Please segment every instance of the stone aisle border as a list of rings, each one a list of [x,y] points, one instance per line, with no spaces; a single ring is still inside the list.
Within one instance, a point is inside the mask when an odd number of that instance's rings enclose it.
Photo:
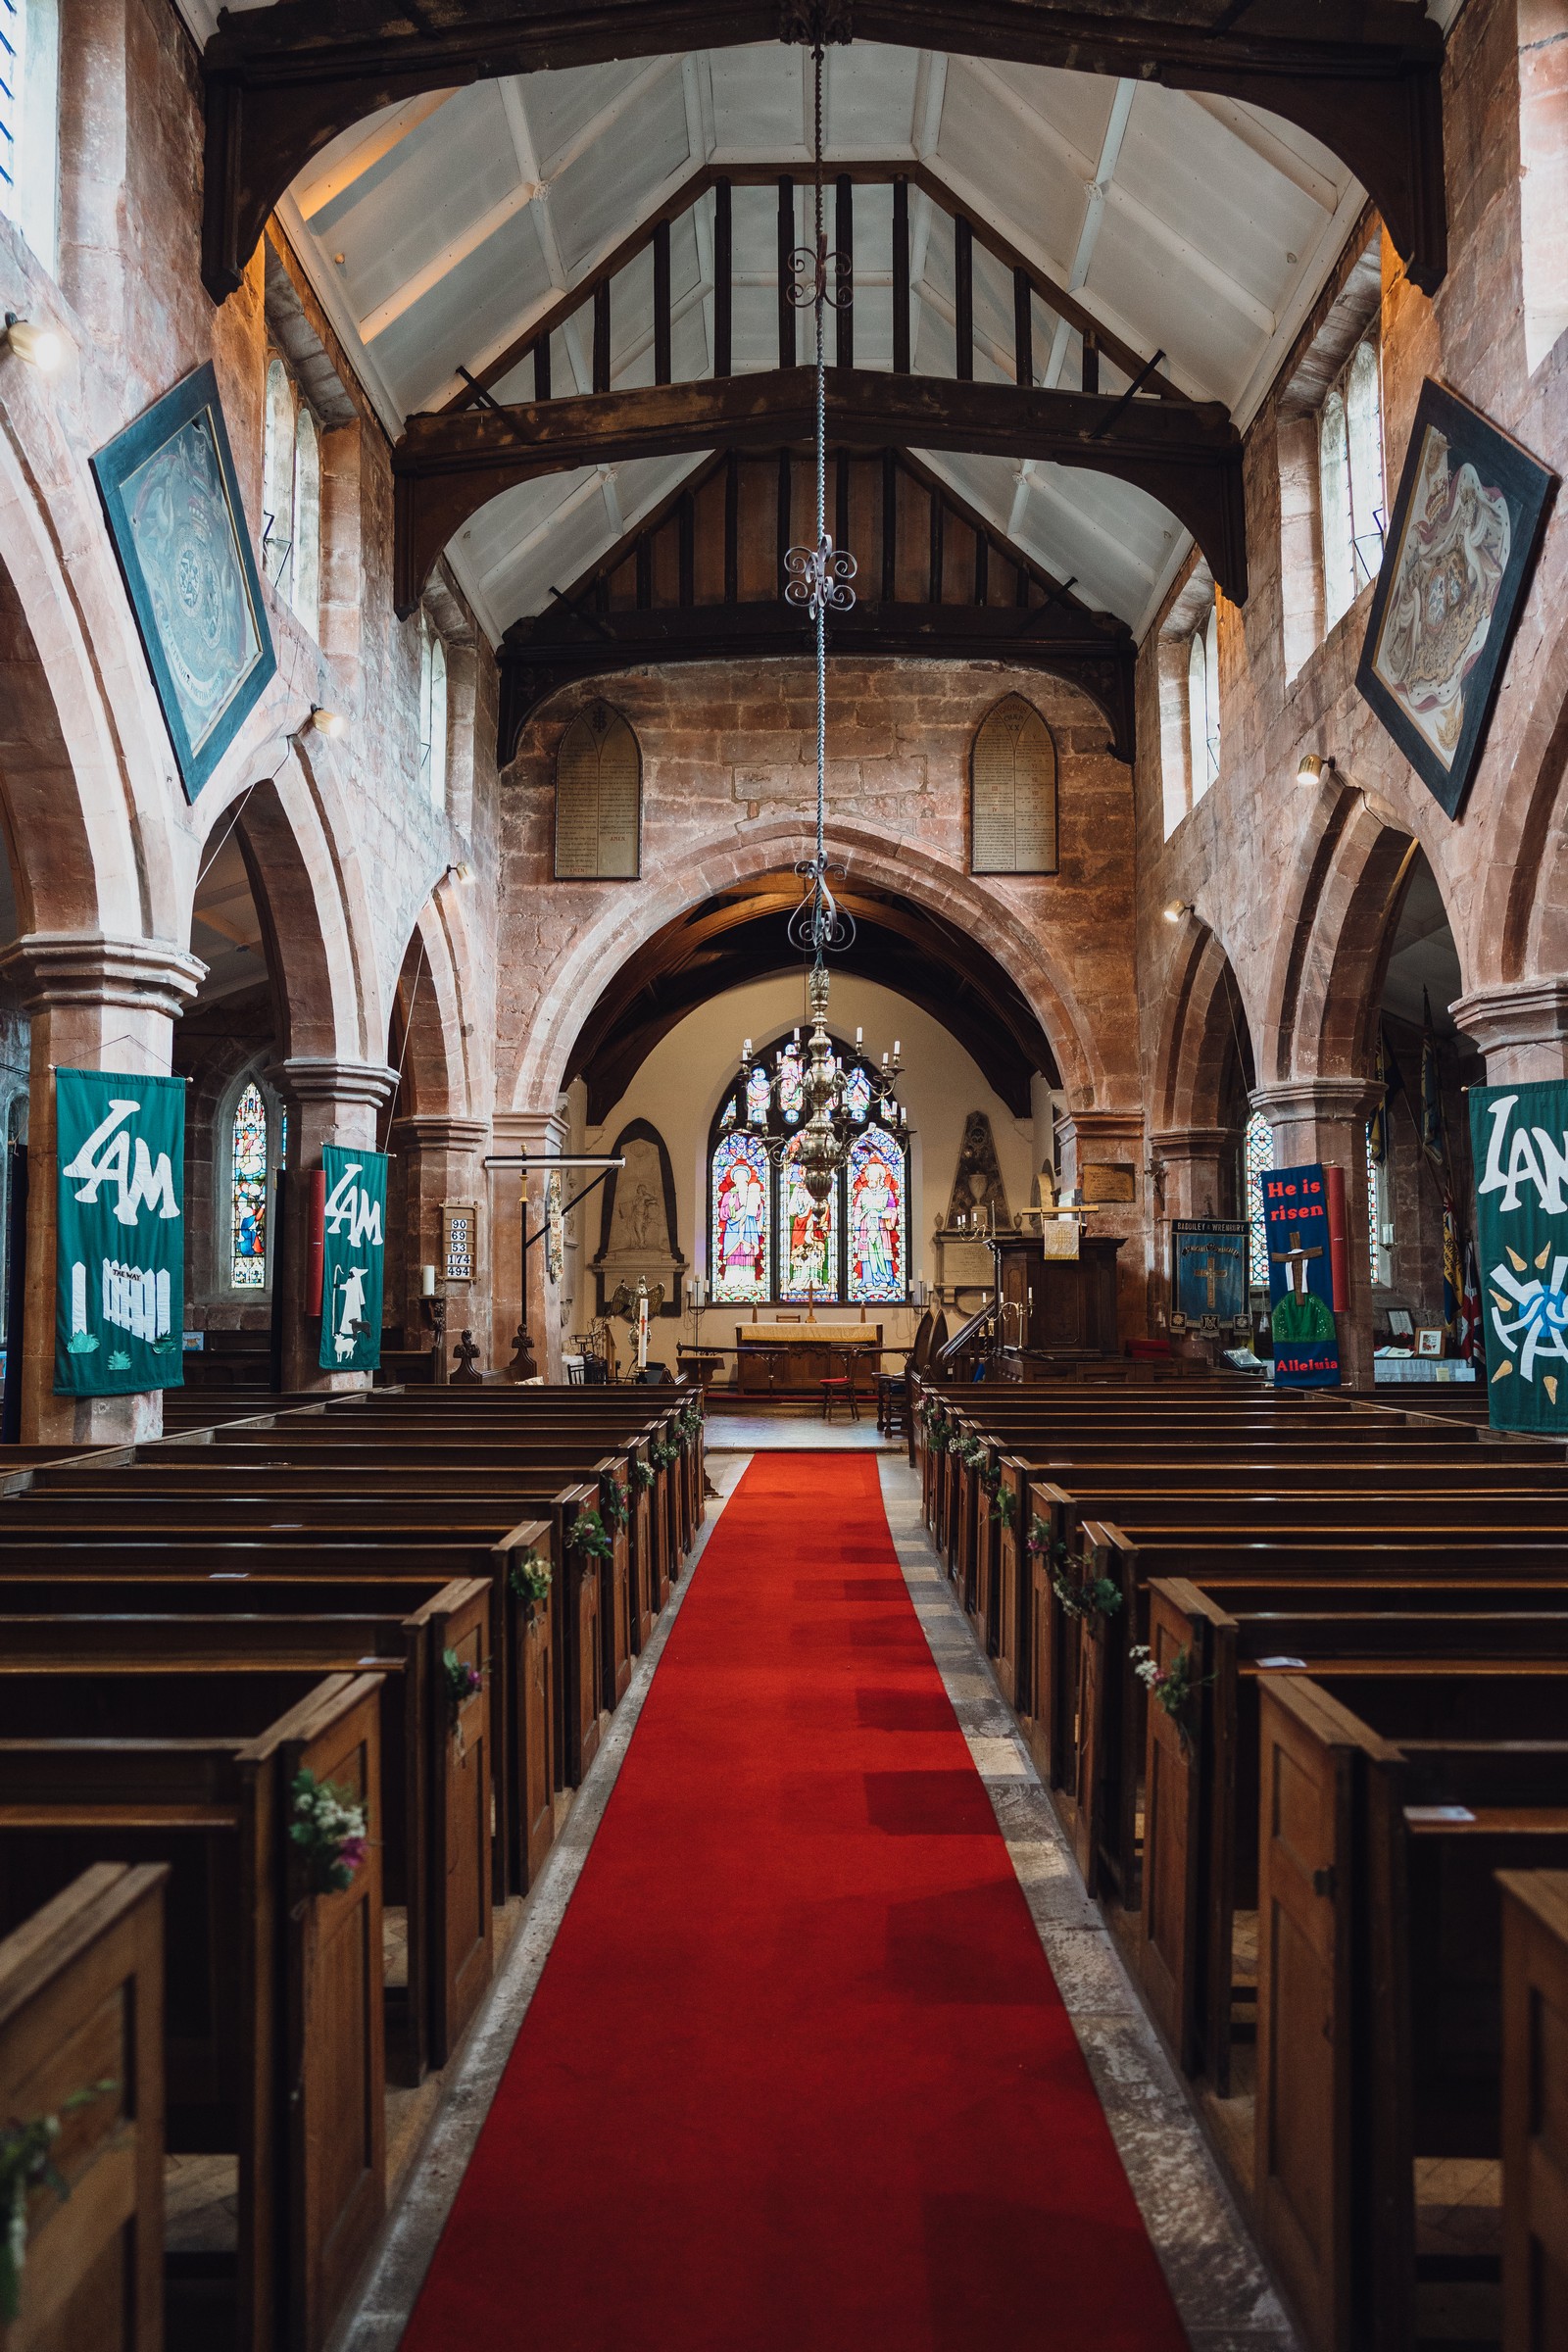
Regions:
[[[710,1501],[703,1530],[650,1640],[535,1886],[526,1901],[505,1961],[469,2033],[411,2171],[407,2189],[392,2211],[354,2303],[329,2337],[328,2352],[396,2352],[449,2213],[621,1768],[654,1674],[709,1541],[752,1455],[726,1455],[709,1471],[719,1500]]]
[[[1128,2179],[1195,2352],[1299,2352],[1299,2343],[1210,2154],[1184,2089],[1156,2038],[1098,1907],[1088,1898],[1052,1803],[923,1527],[918,1480],[904,1459],[885,1458],[879,1465],[884,1503],[897,1555],[939,1673],[991,1801],[1039,1936],[1095,2082]]]

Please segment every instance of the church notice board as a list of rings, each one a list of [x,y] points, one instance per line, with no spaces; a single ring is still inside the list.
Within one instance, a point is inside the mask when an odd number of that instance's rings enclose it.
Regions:
[[[1334,1309],[1330,1223],[1325,1176],[1320,1162],[1264,1172],[1262,1179],[1265,1233],[1269,1271],[1274,1378],[1277,1386],[1339,1386],[1341,1373]]]
[[[557,749],[555,875],[556,879],[638,879],[640,874],[640,747],[631,726],[606,704],[598,700],[568,724]]]
[[[1568,1086],[1558,1082],[1472,1088],[1469,1097],[1473,1164],[1480,1173],[1476,1188],[1477,1255],[1486,1304],[1485,1334],[1491,1426],[1499,1430],[1563,1436],[1568,1430],[1568,1215],[1563,1179],[1568,1170]]]
[[[971,754],[971,871],[978,874],[1054,874],[1057,870],[1057,762],[1054,738],[1042,715],[1019,696],[1008,696],[991,711],[977,732]]]

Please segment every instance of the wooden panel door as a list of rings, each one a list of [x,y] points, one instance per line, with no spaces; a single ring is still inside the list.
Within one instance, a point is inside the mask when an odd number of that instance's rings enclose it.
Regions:
[[[1155,1590],[1151,1595],[1149,1644],[1155,1667],[1168,1669],[1180,1651],[1187,1651],[1194,1690],[1181,1725],[1156,1702],[1148,1707],[1145,1784],[1142,1946],[1144,1987],[1152,2009],[1185,2072],[1193,2072],[1198,2060],[1197,2015],[1201,1941],[1200,1819],[1206,1661],[1202,1622],[1187,1614],[1176,1598]]]
[[[286,1838],[291,1786],[301,1770],[346,1790],[366,1809],[368,1840],[366,1857],[347,1889],[309,1892],[296,1860],[287,1929],[287,2041],[283,2083],[289,2203],[288,2255],[291,2352],[318,2352],[378,2231],[385,2210],[384,2086],[379,1677],[362,1675],[332,1694],[281,1747],[280,1835]]]
[[[22,2122],[55,2112],[63,2121],[51,2157],[71,2190],[66,2202],[45,2186],[29,2198],[29,2231],[19,2317],[0,2336],[8,2352],[163,2352],[163,1908],[166,1866],[95,1864],[0,1944],[0,2118]],[[67,2102],[99,2082],[111,2087],[66,2113]]]
[[[517,1677],[519,1717],[518,1736],[521,1760],[521,1803],[525,1834],[525,1887],[533,1885],[554,1840],[554,1763],[551,1743],[555,1717],[550,1611],[543,1603],[529,1602],[521,1615],[521,1654]]]
[[[639,1653],[651,1637],[654,1622],[662,1606],[657,1560],[654,1555],[648,1489],[637,1490],[632,1506],[632,1522],[630,1532],[634,1556],[639,1619],[638,1647]]]
[[[490,1621],[488,1590],[482,1588],[459,1606],[436,1614],[432,1622],[431,1659],[435,1683],[427,1710],[435,1763],[429,1846],[435,1950],[432,1958],[430,2040],[434,2065],[444,2066],[489,1984],[493,1968],[493,1919],[490,1855],[493,1777]],[[457,1705],[448,1687],[447,1658],[479,1673],[479,1689]]]
[[[1568,1871],[1499,1873],[1503,1896],[1503,2352],[1568,2352]]]
[[[1261,1689],[1257,2035],[1253,2205],[1262,2240],[1297,2304],[1315,2352],[1344,2352],[1350,2342],[1351,1840],[1357,1742],[1354,1719],[1307,1682],[1265,1681]]]

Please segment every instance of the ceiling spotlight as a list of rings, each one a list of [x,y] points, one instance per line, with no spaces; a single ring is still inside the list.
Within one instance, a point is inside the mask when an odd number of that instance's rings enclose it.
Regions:
[[[45,373],[51,373],[62,365],[66,356],[66,341],[55,329],[38,326],[20,318],[8,310],[5,314],[5,332],[0,342],[16,356]]]
[[[1317,783],[1325,771],[1332,768],[1332,760],[1314,753],[1306,752],[1299,757],[1297,774],[1297,784],[1309,786]]]
[[[339,740],[347,734],[349,722],[343,714],[318,706],[312,706],[309,724],[329,741]]]
[[[1179,922],[1183,917],[1195,911],[1193,904],[1177,900],[1166,905],[1162,910],[1164,920],[1171,923]]]

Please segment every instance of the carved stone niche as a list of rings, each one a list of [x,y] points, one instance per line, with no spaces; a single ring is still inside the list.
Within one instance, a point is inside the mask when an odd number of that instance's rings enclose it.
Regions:
[[[625,1168],[611,1173],[604,1188],[599,1250],[592,1262],[599,1317],[608,1313],[608,1301],[623,1282],[634,1291],[639,1275],[652,1287],[663,1285],[662,1316],[677,1317],[683,1312],[682,1280],[687,1263],[679,1250],[675,1187],[670,1159],[662,1137],[652,1124],[638,1118],[624,1127],[612,1146],[612,1156],[625,1156]]]

